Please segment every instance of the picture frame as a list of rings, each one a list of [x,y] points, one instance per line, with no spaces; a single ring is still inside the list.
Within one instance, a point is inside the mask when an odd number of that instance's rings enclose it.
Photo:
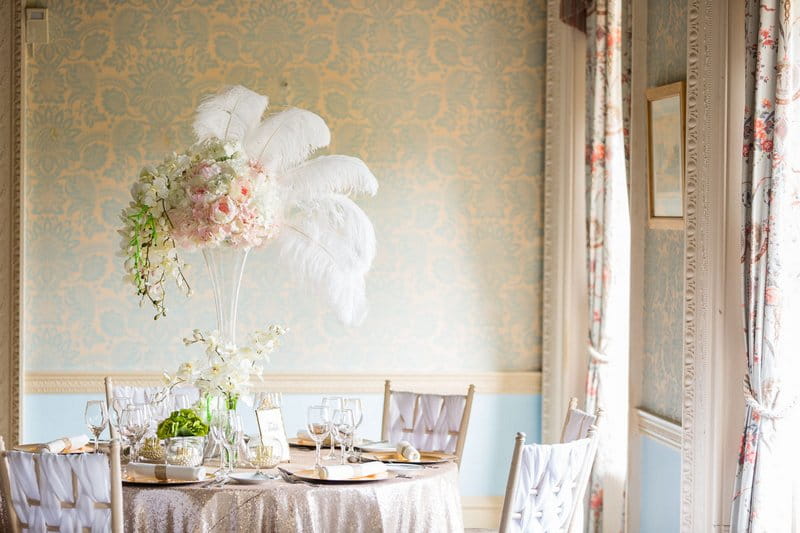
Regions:
[[[647,89],[648,165],[649,225],[653,228],[680,229],[684,228],[685,201],[685,82],[680,81],[666,85]]]
[[[260,408],[255,410],[256,419],[262,444],[265,444],[272,437],[276,438],[281,444],[283,452],[281,459],[282,463],[290,461],[290,450],[280,407],[272,407],[270,408]]]

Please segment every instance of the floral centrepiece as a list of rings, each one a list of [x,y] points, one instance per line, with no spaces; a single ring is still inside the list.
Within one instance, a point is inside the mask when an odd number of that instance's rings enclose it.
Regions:
[[[361,159],[336,154],[308,159],[313,152],[330,144],[330,132],[323,119],[312,112],[291,107],[262,119],[268,105],[267,97],[237,85],[202,100],[193,125],[197,142],[184,152],[172,154],[157,165],[144,167],[131,190],[132,201],[122,212],[121,244],[126,281],[132,284],[142,303],[149,302],[156,311],[155,319],[166,316],[166,287],[172,279],[188,297],[191,291],[180,249],[202,249],[212,281],[219,333],[196,330],[184,343],[205,345],[206,359],[183,363],[175,374],[164,373],[167,386],[186,382],[199,388],[209,402],[211,395],[224,395],[229,409],[234,408],[239,395],[247,391],[251,376],[262,374],[261,366],[286,330],[277,324],[252,333],[249,346],[237,347],[235,341],[238,294],[245,259],[251,250],[274,242],[280,248],[282,260],[298,278],[324,294],[345,324],[359,324],[366,315],[365,277],[375,256],[375,233],[367,216],[350,197],[356,194],[375,195],[378,182]]]
[[[267,177],[260,162],[247,159],[239,142],[224,142],[216,138],[196,143],[187,152],[175,154],[156,166],[145,167],[131,190],[133,200],[122,216],[125,226],[121,231],[124,251],[128,255],[125,263],[126,279],[135,285],[138,295],[149,300],[157,310],[156,318],[167,315],[164,301],[166,281],[171,278],[188,293],[190,288],[183,274],[184,266],[175,248],[199,248],[225,245],[240,248],[258,247],[275,236],[278,228],[279,205],[276,181]]]
[[[125,281],[133,285],[142,302],[147,301],[156,309],[155,319],[166,316],[166,285],[171,278],[186,295],[192,294],[178,250],[225,247],[248,250],[276,241],[283,261],[295,275],[325,294],[344,323],[358,324],[366,317],[365,278],[375,256],[375,237],[373,225],[350,196],[357,194],[375,195],[379,185],[363,161],[351,156],[331,155],[308,159],[311,153],[330,144],[330,132],[323,119],[309,111],[291,107],[261,120],[269,99],[238,85],[204,100],[198,108],[194,128],[198,142],[184,152],[171,155],[158,165],[144,167],[131,190],[132,200],[122,213],[121,252],[125,259]]]

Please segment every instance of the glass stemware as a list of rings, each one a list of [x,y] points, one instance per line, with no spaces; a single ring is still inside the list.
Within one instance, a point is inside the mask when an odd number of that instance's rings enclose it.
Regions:
[[[238,443],[243,437],[242,421],[240,416],[235,411],[229,410],[218,410],[212,416],[211,430],[213,437],[222,445],[221,465],[216,474],[226,477],[232,472],[236,463],[235,452]]]
[[[130,444],[131,448],[131,460],[135,461],[138,460],[138,444],[148,431],[149,422],[146,409],[142,404],[130,404],[125,407],[120,418],[120,432]]]
[[[122,396],[113,398],[111,405],[111,410],[109,413],[110,422],[119,434],[120,430],[120,423],[122,412],[126,406],[132,403],[131,398]]]
[[[323,398],[322,405],[328,407],[329,413],[333,413],[337,410],[341,410],[343,407],[343,398],[339,396],[328,396]],[[334,459],[335,455],[335,443],[333,438],[331,438],[330,450],[324,459],[329,460]]]
[[[187,409],[191,407],[191,402],[188,394],[176,394],[173,398],[173,409],[177,411],[178,410]]]
[[[354,416],[353,411],[349,409],[341,409],[335,411],[332,418],[331,431],[333,438],[340,445],[341,451],[341,455],[340,464],[345,464],[347,452],[346,450],[352,438],[355,427]]]
[[[352,454],[354,450],[354,444],[356,440],[356,434],[358,429],[362,423],[364,417],[362,403],[360,398],[347,398],[343,400],[343,408],[351,410],[353,414],[354,424],[354,428],[351,436],[350,449]]]
[[[88,428],[92,433],[94,437],[94,450],[96,454],[98,450],[98,439],[108,422],[108,415],[106,405],[104,401],[96,400],[91,400],[86,402],[85,413],[85,422]]]
[[[320,405],[309,407],[307,413],[307,429],[311,438],[316,443],[315,465],[315,469],[321,467],[321,444],[330,433],[330,427],[331,423],[330,410],[327,406]]]

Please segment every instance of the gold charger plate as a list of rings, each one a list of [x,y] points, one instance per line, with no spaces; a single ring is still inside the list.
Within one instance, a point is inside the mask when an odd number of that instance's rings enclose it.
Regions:
[[[34,444],[22,444],[14,446],[13,450],[31,453],[37,453],[43,450],[45,445],[42,443],[36,443]],[[59,452],[61,454],[74,454],[95,452],[94,445],[87,445],[80,448],[67,450]]]
[[[299,479],[317,484],[346,484],[371,482],[387,480],[396,477],[391,473],[389,471],[361,477],[348,479],[323,479],[319,477],[317,472],[313,469],[306,469],[293,472],[291,473]]]
[[[132,485],[179,485],[203,483],[213,480],[216,477],[211,473],[207,473],[204,479],[196,480],[178,480],[172,479],[160,480],[154,477],[152,478],[138,476],[136,477],[124,474],[122,479],[122,483]]]
[[[375,452],[362,454],[362,458],[371,460],[375,460],[387,463],[412,464],[421,464],[419,465],[441,463],[455,460],[457,456],[448,453],[431,451],[420,451],[420,459],[417,461],[410,461],[395,452]]]
[[[316,444],[312,440],[308,440],[295,437],[289,438],[287,440],[290,446],[294,447],[305,448],[315,448]],[[326,438],[326,440],[322,443],[322,447],[329,447],[331,444],[330,440]]]

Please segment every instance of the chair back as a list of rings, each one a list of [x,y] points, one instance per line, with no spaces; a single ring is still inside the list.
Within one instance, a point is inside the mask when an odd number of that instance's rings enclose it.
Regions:
[[[112,439],[110,454],[94,453],[74,454],[32,453],[5,449],[4,442],[0,436],[0,472],[7,517],[12,532],[35,531],[78,531],[123,533],[122,491],[119,442]]]
[[[568,411],[565,419],[560,442],[564,443],[585,438],[587,438],[589,430],[596,422],[597,416],[585,412],[577,408],[578,400],[574,397],[570,399]]]
[[[582,508],[597,450],[598,437],[597,428],[600,417],[599,411],[595,423],[587,431],[587,437],[551,445],[525,444],[525,433],[517,433],[507,484],[499,532],[504,533],[533,531],[542,532],[557,532],[568,531]]]
[[[394,442],[405,440],[420,450],[429,451],[441,451],[454,454],[460,464],[466,437],[475,387],[470,385],[466,395],[451,395],[425,394],[391,390],[391,383],[388,379],[385,383],[384,406],[382,428],[382,439]]]

